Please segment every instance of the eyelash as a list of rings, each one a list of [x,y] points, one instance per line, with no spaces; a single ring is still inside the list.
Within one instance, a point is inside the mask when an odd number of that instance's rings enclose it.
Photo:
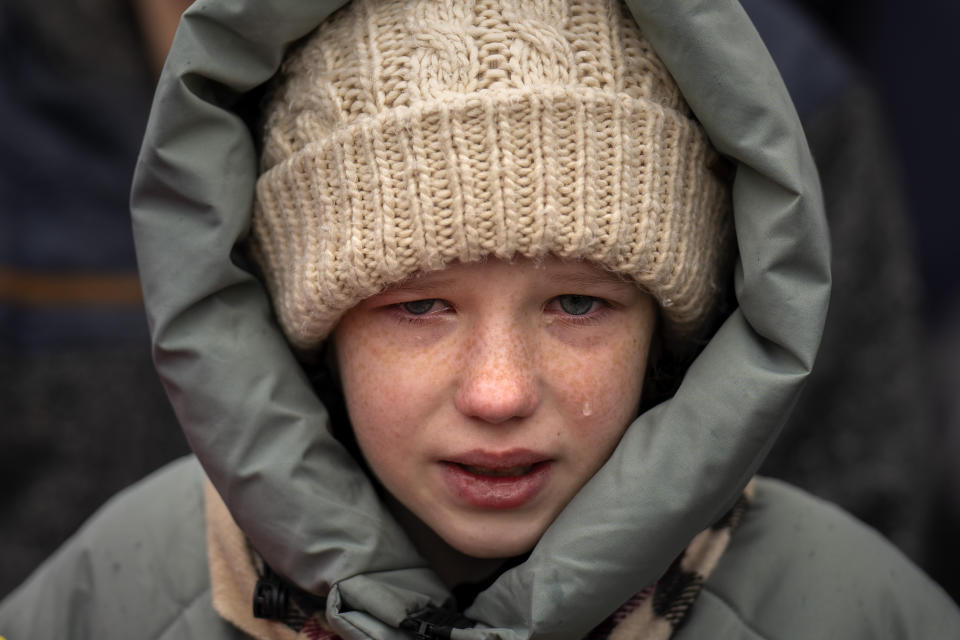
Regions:
[[[579,326],[589,326],[595,324],[608,314],[611,308],[611,304],[606,300],[597,297],[580,294],[563,294],[550,299],[546,306],[546,310],[552,305],[556,305],[560,309],[555,313],[566,323]],[[573,296],[590,299],[593,302],[591,310],[583,314],[578,315],[568,313],[562,309],[560,299],[568,296],[573,297]]]
[[[552,298],[544,306],[544,311],[550,312],[561,318],[563,322],[574,325],[585,326],[596,324],[611,309],[611,303],[601,298],[579,294],[563,294]],[[453,309],[453,305],[441,299],[435,298],[426,298],[390,305],[389,309],[393,317],[399,322],[409,325],[422,325],[443,312]],[[567,296],[585,298],[592,300],[592,309],[583,314],[571,314],[563,310],[560,300]],[[403,308],[407,305],[427,301],[442,305],[442,309],[436,310],[432,307],[427,312],[420,314],[412,313]],[[556,310],[550,311],[552,306],[558,307]]]
[[[426,299],[412,300],[401,303],[390,305],[389,309],[393,317],[399,322],[409,325],[420,325],[424,324],[441,312],[436,312],[432,309],[424,314],[415,314],[403,309],[405,305],[412,304],[418,302],[431,301],[435,303],[439,303],[443,305],[442,311],[448,309],[452,309],[452,305],[440,299],[435,298],[431,299]]]

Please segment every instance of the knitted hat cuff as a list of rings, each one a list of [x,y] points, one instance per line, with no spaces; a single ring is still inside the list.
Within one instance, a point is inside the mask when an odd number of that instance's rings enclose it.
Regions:
[[[593,89],[541,87],[443,95],[439,100],[385,110],[338,129],[333,135],[309,144],[263,174],[257,184],[251,248],[264,273],[280,323],[293,346],[304,350],[318,346],[345,312],[365,298],[420,271],[439,269],[453,261],[472,262],[488,256],[537,258],[550,254],[567,259],[584,259],[634,279],[660,302],[669,332],[681,334],[695,330],[711,310],[730,236],[728,191],[710,168],[717,158],[697,124],[676,111],[621,93]]]

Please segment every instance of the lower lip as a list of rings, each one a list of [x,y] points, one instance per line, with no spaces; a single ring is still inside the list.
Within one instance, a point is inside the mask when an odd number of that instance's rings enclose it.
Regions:
[[[547,484],[551,462],[538,463],[526,474],[519,476],[486,476],[473,473],[455,463],[443,462],[443,478],[451,492],[459,499],[475,507],[485,509],[512,509],[520,507],[532,500]]]

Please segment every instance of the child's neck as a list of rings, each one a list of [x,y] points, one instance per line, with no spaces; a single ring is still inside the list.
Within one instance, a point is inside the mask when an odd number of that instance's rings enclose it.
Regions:
[[[430,566],[448,588],[487,582],[496,576],[505,566],[510,564],[509,558],[479,558],[467,555],[452,547],[411,512],[391,496],[387,495],[386,500],[389,509],[408,535],[419,553],[426,559]]]

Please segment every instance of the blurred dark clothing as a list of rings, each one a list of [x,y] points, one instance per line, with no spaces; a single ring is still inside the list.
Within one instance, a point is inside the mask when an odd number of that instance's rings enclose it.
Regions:
[[[48,273],[135,273],[135,264],[128,219],[129,184],[151,97],[152,80],[136,45],[131,17],[105,11],[119,7],[102,3],[105,12],[92,15],[62,0],[50,3],[8,2],[0,6],[0,143],[0,199],[1,205],[0,264],[3,268]],[[12,326],[7,320],[8,307],[1,323],[4,341],[32,341],[32,328]],[[85,339],[75,329],[65,328],[63,337]],[[73,19],[72,29],[63,25]]]
[[[960,253],[956,247],[960,229],[960,218],[956,214],[956,150],[960,145],[960,121],[953,113],[960,98],[960,85],[953,80],[960,51],[955,32],[960,18],[960,4],[947,0],[920,0],[908,3],[898,0],[863,0],[838,3],[827,0],[796,0],[813,14],[868,74],[888,110],[902,164],[923,285],[924,358],[933,373],[931,380],[936,450],[924,464],[938,469],[930,539],[925,548],[927,570],[960,599],[960,552],[955,547],[960,531],[960,410],[957,391],[960,387]]]
[[[944,307],[937,315],[930,334],[937,341],[929,345],[928,358],[938,384],[935,388],[937,394],[934,410],[938,422],[936,455],[930,461],[939,472],[937,485],[934,489],[934,504],[930,538],[925,545],[924,554],[928,574],[943,585],[956,601],[960,602],[960,552],[957,548],[957,542],[960,538],[960,469],[957,464],[960,459],[960,357],[960,293],[953,298],[951,307]]]
[[[832,43],[789,3],[778,0],[742,0],[779,67],[797,107],[820,172],[832,240],[833,290],[820,354],[809,383],[762,472],[785,479],[837,503],[880,530],[917,561],[922,564],[933,490],[933,431],[927,370],[924,363],[920,302],[921,281],[913,253],[912,229],[900,188],[899,165],[873,92]]]
[[[0,597],[17,585],[97,507],[119,489],[188,450],[152,367],[145,318],[140,298],[128,212],[129,186],[154,84],[139,48],[130,10],[125,3],[10,0],[0,5],[0,300],[0,476],[5,490],[0,495]]]
[[[920,564],[929,522],[935,471],[929,462],[934,452],[934,425],[930,408],[930,372],[925,361],[919,294],[921,285],[912,252],[910,228],[900,196],[898,178],[890,163],[890,148],[877,132],[882,129],[871,93],[854,86],[825,110],[804,120],[809,139],[820,168],[833,244],[833,294],[817,366],[765,468],[787,478],[795,478],[810,490],[847,508],[860,518],[881,530]]]
[[[954,116],[955,106],[960,100],[960,85],[954,80],[956,63],[960,56],[955,27],[960,21],[960,4],[951,0],[861,0],[842,2],[830,0],[795,0],[815,17],[867,75],[885,106],[903,170],[906,191],[924,289],[924,314],[934,329],[960,299],[960,253],[956,248],[956,239],[960,234],[960,218],[956,214],[956,150],[960,145],[960,120]],[[957,381],[960,370],[954,368],[952,380]]]

